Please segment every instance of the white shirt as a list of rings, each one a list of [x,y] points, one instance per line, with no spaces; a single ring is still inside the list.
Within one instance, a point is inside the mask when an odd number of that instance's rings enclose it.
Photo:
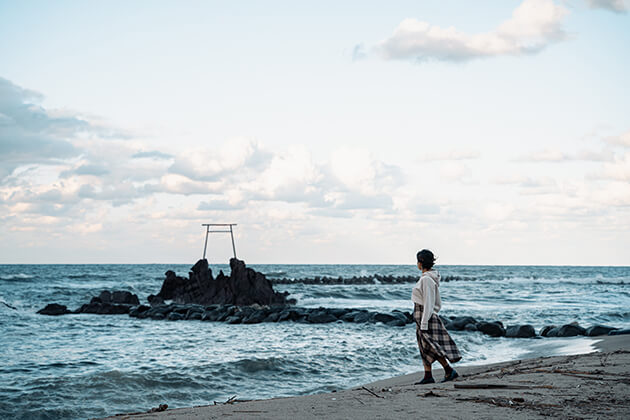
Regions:
[[[430,317],[435,313],[439,312],[441,305],[441,301],[439,292],[440,274],[434,270],[431,270],[424,272],[413,288],[411,297],[413,302],[423,306],[423,313],[420,327],[423,330],[427,330]]]

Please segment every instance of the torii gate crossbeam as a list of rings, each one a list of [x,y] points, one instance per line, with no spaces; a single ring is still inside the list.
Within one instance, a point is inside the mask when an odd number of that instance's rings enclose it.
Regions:
[[[227,223],[229,224],[202,224],[202,226],[206,226],[206,234],[205,238],[203,256],[202,258],[205,260],[206,256],[208,237],[210,233],[230,233],[231,237],[233,252],[234,258],[237,258],[233,233],[233,226],[237,226],[237,224]],[[229,227],[229,230],[211,230],[211,227]]]

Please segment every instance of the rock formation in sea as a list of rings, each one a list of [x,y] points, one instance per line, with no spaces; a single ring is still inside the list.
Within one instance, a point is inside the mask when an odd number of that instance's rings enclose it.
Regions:
[[[155,296],[151,295],[148,299],[152,305],[156,298],[163,300],[171,300],[175,303],[186,304],[192,303],[201,305],[220,304],[228,304],[242,306],[257,304],[262,305],[283,305],[296,303],[295,299],[287,299],[288,292],[281,293],[274,291],[271,282],[266,279],[265,275],[245,266],[245,262],[235,258],[230,258],[230,265],[231,271],[230,276],[225,276],[221,270],[215,280],[205,258],[200,260],[191,268],[188,279],[178,276],[172,271],[166,271],[166,277],[159,293]]]
[[[230,261],[231,274],[226,277],[221,270],[215,280],[205,258],[200,260],[190,269],[188,278],[177,276],[175,272],[169,270],[158,294],[148,296],[147,300],[150,305],[140,304],[138,296],[128,291],[104,291],[72,312],[65,306],[53,302],[37,312],[44,315],[60,315],[84,313],[106,315],[127,314],[132,318],[176,321],[187,320],[222,322],[233,324],[252,324],[264,322],[298,322],[316,324],[336,322],[363,323],[381,323],[395,328],[414,323],[411,313],[395,310],[389,313],[384,313],[355,308],[307,308],[294,306],[297,300],[287,298],[288,292],[279,293],[273,290],[272,283],[261,273],[247,267],[243,261],[232,257]],[[542,328],[538,337],[532,325],[509,325],[505,328],[501,321],[478,320],[470,316],[446,317],[441,314],[440,319],[447,329],[456,331],[477,332],[494,337],[523,338],[586,336],[629,334],[630,330],[619,330],[612,327],[597,325],[585,329],[575,322],[558,327],[553,325]],[[404,279],[390,276],[384,282],[395,282]],[[324,281],[314,278],[312,284],[328,284],[328,280]],[[352,282],[361,283],[367,278],[353,278]],[[329,284],[342,282],[336,281]]]

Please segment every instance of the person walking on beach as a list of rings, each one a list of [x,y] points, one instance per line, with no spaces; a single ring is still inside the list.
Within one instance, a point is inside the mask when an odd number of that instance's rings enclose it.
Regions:
[[[442,382],[451,381],[458,377],[458,373],[449,365],[448,361],[455,363],[462,359],[457,347],[437,314],[441,306],[441,301],[439,291],[440,273],[433,269],[435,261],[434,255],[430,250],[424,249],[417,253],[417,266],[422,271],[422,275],[412,290],[412,300],[414,304],[413,318],[416,324],[416,336],[424,367],[424,378],[414,385],[435,383],[432,373],[432,363],[437,360],[444,368],[445,376]]]

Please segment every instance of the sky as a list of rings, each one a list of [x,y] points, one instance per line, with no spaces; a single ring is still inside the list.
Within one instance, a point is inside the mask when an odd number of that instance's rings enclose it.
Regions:
[[[414,264],[417,250],[433,249],[440,264],[545,265],[630,265],[630,0],[327,1],[309,2],[279,1],[0,1],[0,263],[193,263],[203,254],[204,223],[234,223],[237,255],[249,263]],[[232,252],[228,234],[211,235],[207,252],[211,262],[226,263]]]

